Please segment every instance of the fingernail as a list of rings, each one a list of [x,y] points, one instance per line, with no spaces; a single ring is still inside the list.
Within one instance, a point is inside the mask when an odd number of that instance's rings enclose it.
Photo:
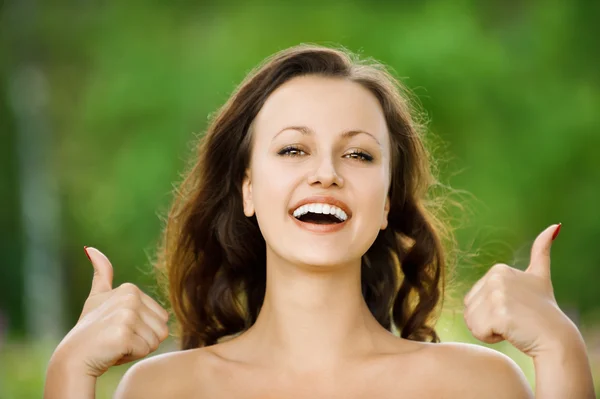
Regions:
[[[558,235],[562,225],[563,224],[559,223],[558,226],[553,234],[552,239],[553,242]]]
[[[87,251],[87,246],[84,246],[84,251],[86,255],[90,261],[91,263],[92,261]]]

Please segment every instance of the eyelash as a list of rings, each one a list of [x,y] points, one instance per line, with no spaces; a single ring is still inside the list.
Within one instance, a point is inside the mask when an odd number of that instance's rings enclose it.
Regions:
[[[352,157],[362,162],[373,162],[373,157],[368,154],[361,151],[356,150],[352,150],[348,155],[357,155],[362,158]],[[294,157],[301,156],[298,154],[290,154],[291,151],[300,151],[305,152],[299,148],[295,146],[288,146],[282,149],[277,153],[281,156],[287,156]]]

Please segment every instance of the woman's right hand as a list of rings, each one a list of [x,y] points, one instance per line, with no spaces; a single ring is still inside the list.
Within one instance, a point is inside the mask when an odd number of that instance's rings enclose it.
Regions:
[[[95,248],[87,247],[86,252],[94,267],[94,272],[90,294],[85,303],[78,322],[60,343],[53,354],[51,362],[69,364],[71,370],[76,369],[89,376],[98,378],[110,367],[130,362],[144,357],[158,348],[159,344],[168,337],[168,313],[159,304],[133,284],[126,283],[114,289],[112,288],[113,268],[107,257]]]

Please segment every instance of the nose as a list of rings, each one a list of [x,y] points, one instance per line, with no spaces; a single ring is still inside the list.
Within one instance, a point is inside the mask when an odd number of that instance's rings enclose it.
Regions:
[[[308,178],[308,183],[312,185],[319,181],[324,187],[328,187],[333,184],[337,184],[336,185],[341,188],[344,184],[344,180],[341,176],[337,174],[335,167],[333,163],[329,158],[325,157],[319,164],[317,168]]]

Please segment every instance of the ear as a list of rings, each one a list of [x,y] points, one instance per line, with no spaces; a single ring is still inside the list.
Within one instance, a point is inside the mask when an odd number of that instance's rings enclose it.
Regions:
[[[246,168],[246,171],[242,186],[243,198],[243,202],[244,214],[248,217],[254,216],[254,207],[252,199],[252,191],[251,170]]]
[[[388,216],[390,208],[390,200],[389,196],[387,196],[386,201],[384,208],[383,220],[382,221],[381,230],[385,230],[387,228],[388,222]]]

